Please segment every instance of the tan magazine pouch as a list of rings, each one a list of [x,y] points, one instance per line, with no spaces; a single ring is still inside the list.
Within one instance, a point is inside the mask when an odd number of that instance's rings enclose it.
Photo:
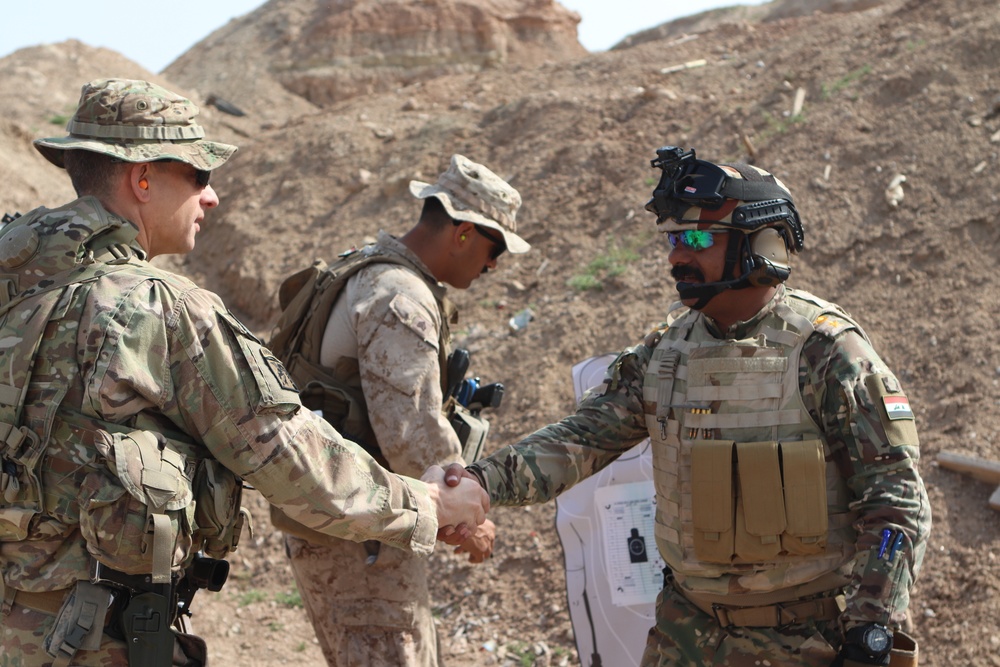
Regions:
[[[692,477],[692,501],[695,553],[700,560],[718,563],[729,563],[733,553],[734,541],[733,443],[729,441],[699,441],[694,443],[691,453]]]
[[[771,442],[737,443],[737,454],[742,510],[738,507],[736,524],[735,551],[740,559],[754,562],[771,560],[781,552],[781,535],[786,529],[786,513],[781,491],[782,485],[777,443]]]
[[[787,518],[787,526],[782,539],[782,548],[790,554],[808,555],[821,553],[825,550],[828,530],[828,506],[825,473],[826,468],[823,443],[819,439],[800,442],[785,442],[780,444],[784,479],[784,502]]]
[[[820,440],[797,442],[769,442],[735,443],[727,441],[695,441],[691,451],[693,541],[696,555],[700,561],[730,564],[734,555],[742,562],[760,562],[773,560],[783,554],[808,555],[823,553],[826,547],[828,527],[828,515],[824,449]],[[734,476],[739,482],[739,494],[734,493]]]
[[[917,667],[918,663],[918,644],[911,636],[898,630],[893,633],[893,646],[890,652],[889,667]]]

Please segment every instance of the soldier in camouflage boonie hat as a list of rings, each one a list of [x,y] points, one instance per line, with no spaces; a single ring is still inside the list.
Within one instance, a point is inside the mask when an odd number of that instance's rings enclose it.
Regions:
[[[419,199],[437,197],[453,219],[471,222],[476,225],[497,230],[502,234],[507,250],[514,254],[526,253],[530,248],[530,244],[516,234],[516,214],[522,202],[519,192],[489,169],[457,153],[451,157],[450,167],[441,174],[434,185],[416,180],[410,182],[410,192]]]
[[[108,155],[132,163],[162,160],[174,160],[187,163],[199,170],[209,171],[225,163],[237,150],[236,146],[204,140],[204,129],[194,121],[200,110],[193,102],[152,83],[140,80],[116,79],[98,79],[84,85],[77,110],[67,126],[68,137],[35,139],[34,145],[41,154],[58,167],[65,168],[63,158],[65,150],[84,150]]]

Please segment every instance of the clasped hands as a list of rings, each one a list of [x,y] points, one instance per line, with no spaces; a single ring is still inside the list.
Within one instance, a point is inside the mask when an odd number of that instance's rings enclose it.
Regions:
[[[455,553],[467,553],[471,563],[481,563],[492,554],[495,535],[495,524],[485,517],[490,507],[489,497],[475,476],[468,472],[459,464],[450,464],[446,470],[437,465],[430,466],[420,479],[427,484],[436,508],[439,528],[437,538],[445,543],[455,547]]]

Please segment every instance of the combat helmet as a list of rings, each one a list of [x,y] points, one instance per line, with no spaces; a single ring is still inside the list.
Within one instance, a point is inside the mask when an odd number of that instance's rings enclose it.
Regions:
[[[667,146],[657,150],[657,158],[651,161],[652,167],[662,169],[661,178],[645,208],[657,216],[657,229],[664,233],[684,231],[692,228],[736,232],[729,235],[723,277],[738,276],[717,282],[696,284],[678,283],[678,292],[682,300],[698,299],[695,309],[701,309],[711,298],[727,289],[742,289],[753,286],[774,286],[786,280],[790,273],[789,255],[803,249],[803,229],[789,190],[778,178],[757,167],[742,163],[717,164],[697,159],[694,148],[686,151],[679,147]]]

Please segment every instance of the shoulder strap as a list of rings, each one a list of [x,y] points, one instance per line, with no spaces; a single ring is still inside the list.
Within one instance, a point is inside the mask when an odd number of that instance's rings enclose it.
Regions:
[[[364,249],[347,253],[331,265],[319,259],[310,267],[288,277],[279,288],[279,301],[282,311],[273,329],[268,347],[291,371],[293,357],[299,354],[312,363],[319,363],[319,351],[323,333],[334,305],[348,279],[365,267],[377,263],[392,263],[408,267],[413,265],[403,257],[378,251],[375,247],[371,246]]]
[[[13,326],[8,326],[9,314],[0,322],[0,363],[5,369],[3,381],[0,385],[0,453],[7,458],[12,458],[22,452],[42,455],[36,446],[23,448],[25,441],[37,440],[37,434],[20,424],[24,402],[39,346],[43,338],[47,325],[60,301],[66,285],[61,285],[58,291],[54,287],[43,292],[30,303],[26,303],[27,318]],[[72,378],[66,378],[67,386]],[[20,297],[18,304],[26,299]],[[75,369],[76,365],[70,365],[70,369]],[[10,309],[4,308],[4,314]]]

